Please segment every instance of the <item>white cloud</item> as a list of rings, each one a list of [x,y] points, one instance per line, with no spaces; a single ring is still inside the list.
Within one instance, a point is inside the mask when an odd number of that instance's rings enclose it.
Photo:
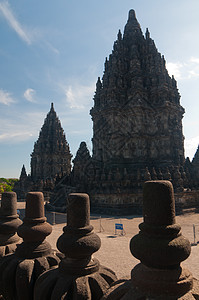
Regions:
[[[3,0],[5,1],[0,1],[0,12],[1,14],[6,20],[9,25],[23,41],[29,45],[38,40],[40,41],[40,46],[42,43],[45,47],[47,46],[49,50],[57,55],[59,54],[59,50],[53,46],[50,42],[46,41],[44,37],[43,36],[44,32],[37,28],[34,28],[28,29],[18,21],[8,2],[8,1]]]
[[[193,57],[191,57],[190,59],[190,63],[191,62],[198,64],[199,64],[199,58]]]
[[[63,90],[66,97],[66,101],[70,108],[73,109],[82,109],[90,107],[90,102],[93,97],[94,94],[95,84],[91,84],[90,86],[87,86],[76,83],[69,85],[60,85]]]
[[[174,75],[176,79],[182,78],[181,77],[181,70],[183,66],[183,64],[178,62],[176,63],[174,63],[168,62],[166,65],[168,71],[171,77],[171,75]]]
[[[12,132],[0,134],[0,141],[12,141],[10,142],[19,141],[17,142],[26,140],[32,136],[33,136],[31,132],[25,131],[21,131],[23,132]]]
[[[70,108],[74,108],[81,109],[84,107],[82,104],[78,103],[79,101],[80,100],[76,98],[77,93],[73,90],[72,86],[68,86],[70,87],[66,87],[65,91],[66,99],[67,103],[69,104]]]
[[[187,60],[188,61],[180,62],[168,62],[166,65],[168,71],[170,75],[174,75],[174,76],[177,80],[182,79],[190,79],[194,78],[199,77],[199,58],[197,57],[192,57]]]
[[[60,51],[51,44],[50,42],[46,41],[45,42],[45,43],[49,49],[53,52],[58,55],[60,54]]]
[[[34,134],[34,129],[29,126],[28,122],[26,122],[26,124],[23,122],[20,123],[20,120],[16,121],[14,121],[10,119],[6,120],[7,119],[3,119],[2,122],[3,126],[1,127],[0,134],[0,142],[5,143],[12,143],[24,141],[30,139]]]
[[[39,134],[39,132],[43,123],[45,115],[45,113],[41,112],[33,112],[31,113],[27,113],[19,115],[16,119],[10,118],[1,118],[0,137],[0,142],[5,143],[16,143],[28,140],[33,138],[36,140]]]
[[[196,151],[199,144],[199,136],[195,136],[195,137],[189,139],[185,139],[185,154],[186,158],[187,156],[191,159],[192,159]]]
[[[24,95],[25,99],[29,101],[30,102],[35,102],[34,95],[35,97],[36,91],[34,89],[28,88],[24,93]]]
[[[22,26],[19,22],[14,15],[8,2],[7,1],[3,1],[1,2],[0,3],[0,11],[5,18],[12,29],[17,33],[20,38],[28,44],[30,45],[31,44],[31,40],[30,35]]]
[[[199,69],[197,70],[192,70],[188,71],[189,77],[188,75],[189,78],[198,77],[199,75]]]
[[[0,90],[0,103],[7,105],[11,105],[10,104],[15,102],[10,93],[5,91],[1,89]]]

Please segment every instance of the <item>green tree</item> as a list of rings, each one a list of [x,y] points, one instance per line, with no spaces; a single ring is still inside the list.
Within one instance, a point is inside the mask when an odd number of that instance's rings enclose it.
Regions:
[[[7,192],[9,192],[13,190],[15,182],[19,181],[17,180],[19,179],[10,178],[8,179],[4,178],[0,178],[0,193]]]

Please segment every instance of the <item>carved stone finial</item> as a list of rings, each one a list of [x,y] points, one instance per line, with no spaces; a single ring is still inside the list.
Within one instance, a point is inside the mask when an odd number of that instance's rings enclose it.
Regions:
[[[18,235],[23,238],[23,243],[17,247],[16,254],[17,256],[25,258],[33,258],[41,256],[50,254],[51,250],[51,246],[45,239],[52,231],[52,226],[45,221],[47,220],[44,214],[44,202],[43,193],[39,192],[31,192],[27,194],[26,203],[26,207],[25,218],[23,219],[23,223],[18,229]]]
[[[178,299],[186,294],[186,299],[194,299],[191,292],[193,285],[193,278],[191,273],[179,264],[190,255],[191,247],[189,242],[181,233],[181,227],[175,223],[175,208],[173,186],[169,181],[149,181],[144,184],[143,199],[143,212],[144,222],[139,225],[140,231],[137,235],[132,238],[130,244],[130,248],[132,255],[142,261],[131,270],[131,280],[127,281],[119,281],[114,284],[102,299],[104,300],[135,299]]]
[[[132,238],[130,245],[131,253],[137,258],[141,260],[141,262],[149,267],[158,268],[167,268],[179,264],[190,255],[191,247],[189,241],[180,234],[181,227],[175,223],[175,206],[173,189],[172,184],[168,181],[164,181],[149,181],[144,184],[143,197],[143,214],[144,222],[139,225],[140,233]],[[141,251],[140,246],[140,242],[147,244]],[[172,246],[176,243],[181,246],[179,248]],[[151,236],[149,244],[147,246],[148,240],[148,236]]]
[[[157,174],[155,168],[153,167],[151,172],[151,176],[152,180],[157,180]]]
[[[159,167],[158,171],[158,175],[157,173],[158,180],[163,180],[163,175],[161,169]]]
[[[90,223],[90,204],[88,194],[80,194],[74,193],[69,195],[69,203],[67,213],[67,225],[63,229],[64,233],[59,238],[57,242],[57,247],[66,257],[60,262],[59,267],[46,273],[38,279],[36,283],[34,296],[36,300],[59,299],[63,299],[67,297],[71,299],[100,299],[110,285],[116,278],[114,272],[100,265],[97,259],[92,258],[92,254],[100,248],[101,243],[100,239],[93,231],[93,227]]]
[[[129,18],[129,20],[133,20],[136,19],[136,15],[134,10],[132,8],[129,12],[128,20]]]
[[[16,248],[16,243],[20,243],[21,239],[20,238],[17,234],[17,229],[22,222],[19,218],[18,214],[17,213],[17,197],[15,192],[4,192],[2,195],[1,205],[0,212],[0,258],[4,256],[13,252]]]
[[[125,40],[128,36],[132,36],[130,35],[134,34],[135,30],[141,35],[142,34],[140,25],[137,20],[136,17],[135,11],[132,9],[129,11],[127,24],[125,25],[124,34],[123,36]]]
[[[150,33],[148,29],[149,28],[146,28],[146,32],[145,35],[146,39],[150,39]]]
[[[52,101],[51,106],[51,111],[54,111],[54,105]]]
[[[171,178],[171,174],[168,167],[166,167],[166,168],[163,175],[164,179],[169,181],[173,180]]]
[[[145,181],[150,180],[151,180],[151,175],[147,167],[145,169],[144,175],[144,179]]]
[[[50,244],[45,241],[46,236],[50,234],[52,230],[51,224],[47,223],[44,214],[44,201],[43,194],[39,192],[32,192],[27,194],[26,203],[26,208],[25,217],[23,221],[23,224],[18,227],[18,235],[23,238],[23,242],[17,246],[15,253],[4,257],[0,260],[0,292],[4,297],[6,299],[10,300],[14,299],[21,300],[28,300],[33,299],[33,290],[36,279],[39,275],[53,266],[58,265],[59,259],[51,248]]]
[[[118,41],[121,41],[122,39],[122,34],[120,29],[118,32],[117,39],[118,37]]]

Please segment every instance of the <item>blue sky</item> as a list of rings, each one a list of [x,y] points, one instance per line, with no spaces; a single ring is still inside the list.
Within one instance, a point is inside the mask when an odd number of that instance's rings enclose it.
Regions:
[[[165,56],[167,67],[170,74],[175,76],[181,96],[181,103],[186,112],[183,121],[183,132],[185,136],[185,155],[192,158],[199,142],[199,39],[198,35],[199,27],[199,0],[193,0],[133,0],[98,0],[59,0],[25,1],[27,0],[8,1],[0,0],[0,63],[1,67],[0,76],[0,177],[19,177],[22,166],[25,163],[26,170],[30,173],[30,155],[45,117],[49,110],[52,101],[59,117],[72,153],[74,157],[81,141],[86,141],[91,151],[92,123],[89,112],[93,104],[93,98],[97,78],[103,75],[105,57],[110,54],[119,29],[123,32],[128,16],[128,10],[134,9],[144,34],[147,26],[160,54]]]

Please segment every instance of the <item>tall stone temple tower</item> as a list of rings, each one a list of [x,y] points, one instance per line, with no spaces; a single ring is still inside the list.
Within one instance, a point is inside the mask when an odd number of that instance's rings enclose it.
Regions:
[[[105,69],[102,81],[98,77],[96,92],[94,98],[94,106],[91,110],[91,114],[93,122],[93,159],[99,162],[100,166],[107,166],[109,169],[116,166],[121,170],[127,168],[129,171],[135,168],[152,167],[158,168],[173,165],[183,164],[184,160],[184,138],[182,132],[182,119],[184,111],[179,102],[180,97],[176,85],[175,79],[170,77],[166,69],[164,57],[158,51],[147,29],[145,37],[143,35],[139,24],[132,9],[129,13],[129,18],[124,30],[123,37],[119,30],[117,41],[114,44],[113,52],[105,63]]]
[[[69,146],[66,140],[65,135],[60,122],[57,116],[52,103],[51,108],[45,120],[40,132],[39,137],[36,143],[35,143],[33,151],[31,155],[31,179],[34,181],[40,180],[44,180],[48,178],[53,178],[57,175],[61,173],[63,175],[69,175],[71,171],[71,158],[72,156],[70,152]]]

